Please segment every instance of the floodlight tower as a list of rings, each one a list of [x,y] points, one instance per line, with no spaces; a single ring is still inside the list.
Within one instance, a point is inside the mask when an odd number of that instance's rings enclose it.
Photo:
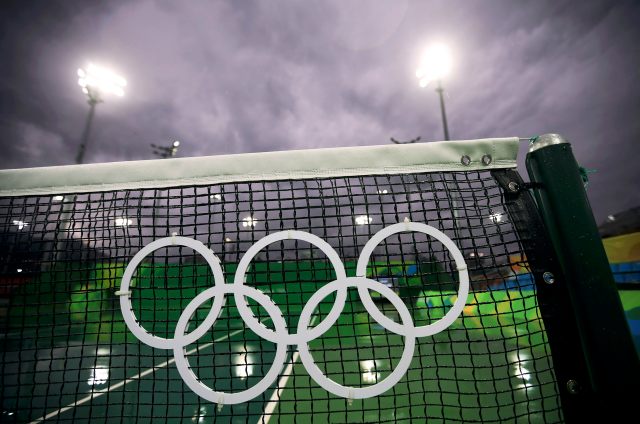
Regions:
[[[450,140],[443,93],[442,80],[450,71],[451,67],[451,54],[449,48],[442,44],[434,44],[426,51],[422,58],[419,66],[416,72],[416,76],[419,80],[419,85],[423,88],[427,87],[430,83],[435,82],[437,86],[435,90],[439,95],[445,140]]]
[[[452,63],[450,50],[445,44],[433,44],[426,50],[421,59],[419,66],[416,71],[416,77],[418,78],[420,87],[424,88],[434,81],[437,84],[435,90],[439,96],[444,135],[444,140],[448,141],[450,138],[445,106],[442,83],[442,79],[450,73]],[[454,190],[451,194],[452,210],[454,221],[459,226],[465,226],[464,220],[460,220],[460,214],[458,210],[460,196],[458,192],[458,184],[455,182],[446,182],[447,187]]]
[[[79,164],[83,163],[84,154],[89,140],[90,130],[97,104],[103,102],[102,96],[106,94],[113,94],[119,97],[124,96],[124,88],[127,83],[124,78],[109,70],[90,63],[86,69],[79,68],[77,72],[78,78],[78,84],[87,96],[89,107],[89,111],[82,136],[81,143],[76,158],[76,163]]]

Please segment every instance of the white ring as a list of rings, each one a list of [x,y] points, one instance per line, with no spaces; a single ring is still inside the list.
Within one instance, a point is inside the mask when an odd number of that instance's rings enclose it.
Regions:
[[[290,345],[296,345],[307,342],[321,336],[335,323],[345,305],[347,294],[347,287],[340,287],[337,291],[334,305],[326,318],[313,328],[302,334],[298,333],[292,334],[279,334],[267,328],[258,321],[249,307],[245,298],[234,293],[235,302],[239,312],[247,326],[259,336],[274,343],[284,342]],[[313,245],[325,253],[335,269],[337,280],[346,279],[346,272],[342,261],[335,250],[327,242],[316,236],[306,232],[294,230],[288,230],[274,233],[264,237],[250,247],[239,263],[234,279],[234,285],[243,285],[245,274],[251,261],[260,250],[273,242],[289,239],[295,239],[304,241]]]
[[[309,351],[308,343],[304,342],[298,345],[301,360],[310,377],[326,390],[338,396],[349,399],[361,399],[380,395],[394,386],[404,375],[410,366],[413,356],[415,344],[415,335],[408,332],[409,334],[402,334],[405,338],[405,347],[401,358],[393,372],[381,381],[370,386],[357,388],[344,386],[329,379],[318,367]],[[322,287],[312,295],[302,311],[298,325],[298,332],[306,328],[309,324],[313,312],[320,302],[332,292],[344,287],[355,287],[362,288],[366,291],[370,289],[378,292],[390,301],[398,311],[403,324],[403,329],[407,326],[413,327],[412,318],[406,306],[398,296],[390,289],[377,281],[361,277],[352,277],[342,280],[336,280]],[[381,325],[391,331],[384,323],[373,317]]]
[[[222,398],[225,404],[236,404],[248,401],[258,396],[266,390],[274,383],[286,361],[286,343],[276,343],[276,352],[272,366],[262,379],[254,386],[243,391],[231,393],[214,391],[199,380],[192,371],[185,356],[185,345],[179,342],[185,340],[184,332],[195,311],[205,302],[213,297],[224,299],[226,293],[242,294],[242,296],[250,297],[258,302],[268,313],[273,322],[278,333],[286,332],[286,324],[280,310],[271,302],[270,298],[258,290],[248,286],[241,286],[229,284],[222,284],[208,289],[196,296],[187,306],[181,315],[176,326],[174,338],[172,342],[176,366],[180,375],[189,388],[202,398],[218,404]]]
[[[138,252],[132,259],[125,270],[119,291],[130,294],[119,295],[120,305],[123,317],[127,326],[138,339],[149,346],[161,349],[173,349],[172,340],[154,335],[146,331],[137,321],[131,303],[130,283],[134,272],[147,255],[160,248],[175,245],[180,245],[188,247],[201,254],[209,265],[214,277],[214,282],[216,286],[224,284],[224,276],[219,261],[212,251],[202,243],[192,238],[171,236],[153,241]],[[202,323],[193,331],[185,336],[181,344],[186,345],[192,343],[203,335],[217,318],[224,305],[224,296],[215,299],[210,312]]]
[[[410,222],[405,222],[386,227],[375,234],[365,245],[357,262],[356,275],[366,276],[366,269],[370,257],[373,251],[382,240],[391,235],[402,232],[411,231],[421,232],[437,239],[449,250],[455,261],[459,277],[459,286],[457,299],[449,311],[440,319],[434,323],[422,326],[407,328],[403,325],[397,323],[382,314],[373,301],[367,289],[362,286],[358,286],[358,292],[363,303],[370,315],[384,327],[398,334],[406,336],[411,334],[417,337],[431,336],[444,330],[454,322],[463,310],[467,300],[469,289],[469,277],[466,263],[462,254],[450,238],[437,229],[426,224]]]
[[[334,249],[322,239],[309,233],[291,230],[278,232],[262,238],[249,249],[240,262],[232,284],[225,284],[224,275],[218,258],[202,243],[194,239],[174,236],[157,240],[144,247],[132,259],[125,271],[118,291],[122,313],[128,327],[139,340],[152,347],[173,350],[178,370],[185,383],[198,395],[212,402],[234,404],[247,401],[261,394],[272,385],[286,361],[286,345],[297,345],[303,365],[313,380],[329,392],[348,399],[373,397],[385,392],[395,385],[405,374],[412,360],[416,337],[430,336],[445,329],[452,324],[461,312],[468,296],[469,282],[467,267],[462,255],[451,239],[437,229],[427,225],[405,221],[385,228],[374,235],[364,247],[357,262],[356,277],[347,278],[344,265]],[[449,250],[455,261],[460,281],[458,298],[451,309],[436,323],[415,328],[408,308],[390,288],[379,282],[365,277],[367,264],[375,247],[386,237],[403,231],[419,231],[436,238]],[[385,379],[371,386],[357,388],[342,386],[329,379],[315,364],[307,343],[321,336],[336,323],[345,305],[348,287],[357,287],[362,302],[373,319],[388,330],[405,337],[405,347],[398,365]],[[170,245],[181,245],[189,247],[204,256],[214,275],[214,286],[197,295],[187,306],[177,322],[173,340],[152,335],[138,324],[131,305],[131,279],[137,267],[147,255],[159,248]],[[185,356],[185,347],[194,342],[212,328],[224,305],[227,293],[233,293],[239,311],[247,327],[263,338],[276,344],[277,348],[273,364],[268,372],[255,386],[241,392],[227,393],[214,391],[199,381],[192,371]],[[244,285],[245,274],[253,257],[268,244],[285,239],[297,239],[305,241],[317,247],[325,253],[334,267],[337,278],[316,291],[303,307],[295,334],[289,334],[281,311],[270,298],[255,288]],[[370,296],[369,290],[376,291],[389,300],[397,309],[401,318],[401,325],[386,317],[376,306]],[[312,315],[322,300],[336,291],[336,299],[331,309],[322,322],[309,330]],[[186,328],[193,315],[202,304],[214,297],[211,310],[203,321],[193,332],[184,335]],[[267,311],[275,326],[275,331],[268,329],[256,319],[248,305],[246,297],[252,298]]]

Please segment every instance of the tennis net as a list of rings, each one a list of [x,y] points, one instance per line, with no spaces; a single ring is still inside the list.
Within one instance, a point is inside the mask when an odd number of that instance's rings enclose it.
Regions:
[[[130,422],[205,422],[214,418],[223,422],[404,422],[427,419],[431,422],[557,422],[563,419],[560,396],[536,286],[527,258],[527,237],[514,222],[496,173],[515,167],[516,138],[341,149],[2,171],[0,186],[1,267],[0,272],[0,392],[3,422],[71,421]]]

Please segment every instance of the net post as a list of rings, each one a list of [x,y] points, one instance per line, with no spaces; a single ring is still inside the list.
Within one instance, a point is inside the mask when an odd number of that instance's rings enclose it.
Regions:
[[[557,380],[563,418],[565,423],[587,423],[593,416],[593,393],[590,387],[581,386],[581,390],[569,390],[568,386],[569,382],[580,382],[589,380],[586,364],[583,357],[576,319],[571,308],[565,307],[571,303],[566,282],[545,227],[532,196],[518,172],[510,169],[492,170],[492,175],[503,190],[503,198],[510,220],[518,233],[525,255],[527,267],[535,282],[537,303],[546,333],[553,361],[553,371]]]
[[[640,366],[621,303],[591,209],[577,162],[567,141],[557,134],[545,134],[532,141],[526,160],[527,171],[532,183],[534,197],[565,277],[571,304],[565,307],[571,307],[576,318],[581,345],[590,380],[585,382],[593,392],[598,415],[606,414],[609,418],[631,408],[630,397],[635,393],[640,375]],[[567,391],[578,390],[581,382],[567,382]]]

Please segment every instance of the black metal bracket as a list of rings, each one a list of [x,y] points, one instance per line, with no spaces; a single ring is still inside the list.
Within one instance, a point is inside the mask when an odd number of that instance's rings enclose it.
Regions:
[[[507,169],[490,171],[492,175],[503,190],[504,201],[510,219],[515,226],[527,258],[527,262],[534,277],[539,307],[545,327],[553,360],[553,365],[558,384],[564,417],[567,422],[589,422],[593,416],[590,406],[593,395],[588,384],[579,384],[588,381],[588,373],[577,329],[577,323],[571,311],[571,302],[557,257],[533,198],[529,190],[538,184],[525,183],[516,171]]]

